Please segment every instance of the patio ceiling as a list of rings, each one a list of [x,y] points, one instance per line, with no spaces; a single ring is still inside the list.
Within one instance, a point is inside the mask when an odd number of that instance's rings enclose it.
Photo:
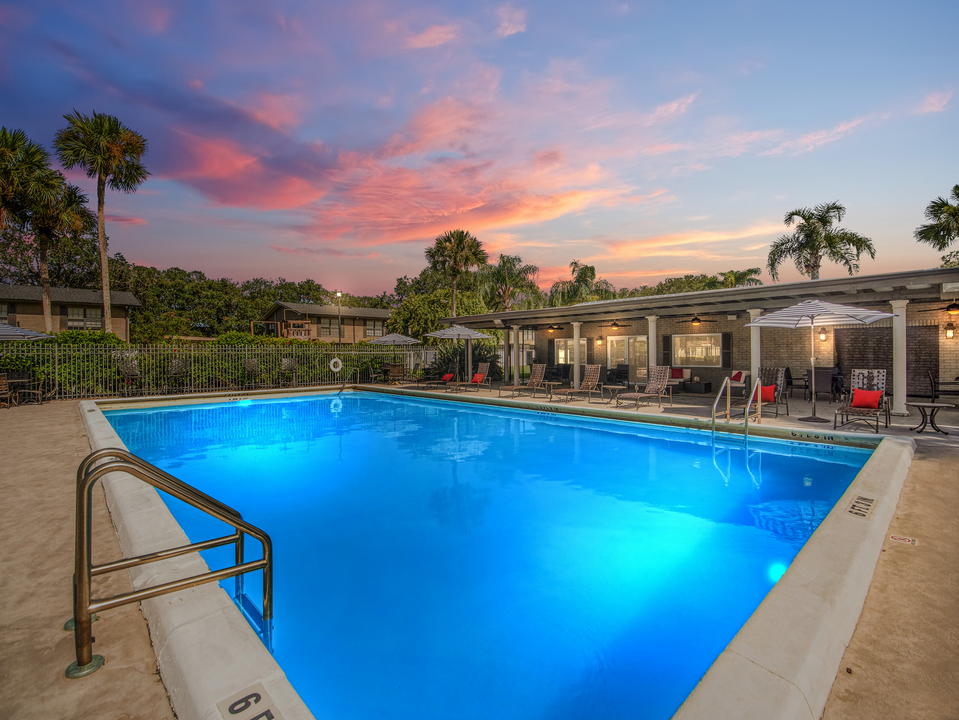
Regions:
[[[700,316],[740,314],[753,307],[767,311],[778,310],[808,299],[821,299],[844,304],[876,304],[898,299],[914,301],[939,301],[959,297],[959,268],[950,268],[788,283],[601,301],[562,307],[494,313],[455,318],[457,324],[476,329],[491,329],[517,325],[527,329],[557,323],[622,321],[654,315],[665,318],[695,314]],[[440,323],[452,323],[453,318],[441,318]]]

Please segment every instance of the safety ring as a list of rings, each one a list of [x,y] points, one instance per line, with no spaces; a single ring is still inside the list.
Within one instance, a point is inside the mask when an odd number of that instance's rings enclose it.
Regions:
[[[334,398],[331,403],[331,412],[338,413],[342,411],[343,407],[342,400],[338,398]]]
[[[329,363],[330,370],[336,373],[340,372],[343,366],[342,362],[339,358],[335,357]]]

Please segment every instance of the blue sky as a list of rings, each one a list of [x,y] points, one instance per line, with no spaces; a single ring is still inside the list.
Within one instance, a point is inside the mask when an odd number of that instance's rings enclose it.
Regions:
[[[396,277],[420,272],[425,247],[445,229],[470,229],[492,253],[514,253],[539,266],[544,287],[568,274],[568,262],[579,258],[618,286],[636,286],[679,274],[764,266],[769,243],[786,230],[782,217],[792,209],[838,199],[849,211],[842,225],[873,238],[878,258],[862,261],[863,274],[937,266],[939,255],[911,238],[927,203],[958,184],[957,87],[959,3],[597,2],[422,3],[418,2],[91,2],[0,3],[0,122],[48,146],[70,110],[112,113],[148,138],[150,178],[135,195],[107,194],[110,246],[134,262],[201,270],[213,277],[314,279],[330,288],[369,294],[391,289]],[[70,177],[94,197],[91,181],[74,171]],[[791,265],[781,272],[781,280],[799,279]],[[822,276],[837,277],[843,270],[827,264]]]

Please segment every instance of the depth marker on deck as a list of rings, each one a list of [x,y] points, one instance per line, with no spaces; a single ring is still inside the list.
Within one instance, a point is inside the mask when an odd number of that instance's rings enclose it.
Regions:
[[[893,541],[914,546],[918,545],[917,544],[917,539],[907,537],[898,535],[890,535],[889,538]]]

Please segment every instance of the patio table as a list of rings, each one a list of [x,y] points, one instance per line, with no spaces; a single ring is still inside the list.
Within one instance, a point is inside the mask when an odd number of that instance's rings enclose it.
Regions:
[[[909,429],[921,434],[928,424],[937,432],[947,435],[950,434],[938,427],[935,421],[936,414],[943,408],[954,408],[954,405],[945,403],[907,402],[907,406],[917,407],[920,411],[922,418],[920,425]]]

